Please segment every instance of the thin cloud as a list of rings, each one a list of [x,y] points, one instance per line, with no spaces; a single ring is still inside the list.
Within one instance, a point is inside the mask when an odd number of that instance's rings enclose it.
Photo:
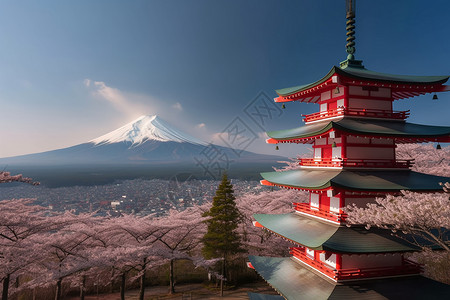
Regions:
[[[200,128],[201,129],[206,127],[206,124],[205,123],[201,123],[199,124],[198,125],[197,123],[196,128]]]
[[[182,105],[178,102],[176,102],[176,103],[172,105],[172,109],[173,108],[179,111],[182,111],[183,109]]]
[[[153,105],[156,101],[150,97],[143,95],[139,95],[128,93],[123,92],[116,88],[109,86],[103,81],[94,81],[90,79],[85,79],[83,82],[84,86],[88,88],[92,96],[99,99],[106,100],[110,104],[118,111],[125,114],[128,117],[135,117],[146,114],[157,113],[157,111],[149,109],[148,103],[151,103],[153,108],[156,105]]]

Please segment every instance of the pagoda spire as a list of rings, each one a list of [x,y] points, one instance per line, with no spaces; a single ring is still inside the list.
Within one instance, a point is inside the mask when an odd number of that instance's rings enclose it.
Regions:
[[[349,66],[359,68],[363,68],[362,61],[358,60],[355,60],[354,53],[356,52],[355,41],[355,24],[356,0],[346,0],[346,31],[347,29],[346,37],[347,35],[346,41],[347,41],[346,45],[347,59],[340,63],[341,68],[345,68]]]
[[[347,0],[346,3],[346,17],[347,21],[346,22],[347,38],[346,51],[348,54],[348,59],[354,59],[354,54],[356,50],[355,47],[355,24],[355,6],[356,0]]]

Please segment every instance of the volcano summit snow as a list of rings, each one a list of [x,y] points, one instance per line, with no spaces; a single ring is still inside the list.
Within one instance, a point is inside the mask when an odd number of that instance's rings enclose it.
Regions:
[[[166,122],[156,115],[152,116],[142,116],[132,122],[109,133],[90,141],[96,145],[102,145],[123,142],[132,142],[132,147],[137,146],[152,140],[162,142],[178,142],[183,143],[183,142],[201,145],[205,145],[207,144],[195,138],[172,127]]]
[[[277,161],[287,159],[283,157],[259,154],[246,151],[239,151],[239,156],[233,149],[216,145],[210,145],[175,128],[157,116],[141,116],[136,120],[113,131],[88,142],[67,148],[39,153],[0,159],[0,165],[13,173],[22,173],[36,180],[43,181],[42,174],[46,172],[53,174],[52,180],[59,180],[63,177],[78,178],[84,175],[91,185],[93,179],[108,177],[110,183],[112,179],[127,178],[166,178],[181,172],[195,174],[197,178],[207,177],[208,171],[204,168],[217,168],[220,162],[220,167],[228,170],[229,175],[234,177],[259,179],[259,172],[270,171]],[[214,151],[218,160],[215,165],[211,160],[210,150]]]

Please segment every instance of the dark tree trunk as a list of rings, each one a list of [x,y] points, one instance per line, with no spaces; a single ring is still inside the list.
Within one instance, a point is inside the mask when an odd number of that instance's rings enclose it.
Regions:
[[[145,282],[146,264],[146,259],[145,257],[143,261],[142,274],[140,278],[140,283],[139,300],[144,300],[145,286]]]
[[[85,298],[85,294],[86,286],[85,288],[86,282],[86,276],[84,275],[83,274],[80,288],[80,300],[84,300]]]
[[[174,294],[175,292],[175,290],[174,285],[175,287],[174,278],[174,260],[172,259],[171,258],[170,263],[169,282],[170,285],[169,290],[169,294]]]
[[[61,300],[61,292],[62,282],[62,278],[59,278],[56,285],[56,289],[55,300]]]
[[[127,274],[123,273],[122,272],[121,277],[120,294],[121,300],[125,300],[125,295],[126,279],[126,275]]]
[[[3,285],[2,296],[2,300],[7,300],[8,298],[8,292],[10,281],[10,275],[8,274],[3,280]]]
[[[222,277],[220,283],[220,296],[223,297],[224,283],[224,278],[223,278],[225,275],[225,254],[223,257],[222,264],[222,268],[221,273]]]

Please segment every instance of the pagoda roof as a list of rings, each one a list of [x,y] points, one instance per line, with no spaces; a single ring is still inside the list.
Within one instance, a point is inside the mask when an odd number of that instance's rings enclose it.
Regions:
[[[261,173],[261,176],[271,184],[280,186],[310,190],[323,190],[331,187],[340,188],[347,190],[370,191],[379,191],[388,192],[404,190],[419,191],[441,191],[442,189],[438,182],[445,182],[450,181],[450,177],[444,177],[420,173],[408,170],[402,171],[373,171],[339,170],[324,170],[299,169],[280,172],[269,172]]]
[[[293,258],[249,256],[249,260],[257,272],[280,294],[285,298],[290,300],[303,299],[315,299],[319,300],[326,299],[344,300],[355,299],[446,299],[450,293],[450,286],[418,275],[403,277],[367,280],[339,283],[333,282],[322,277],[298,262]]]
[[[362,136],[387,137],[399,139],[406,142],[409,139],[420,139],[433,141],[435,140],[446,141],[450,141],[450,126],[435,126],[416,124],[400,121],[379,120],[346,118],[335,121],[325,121],[290,129],[266,132],[270,138],[267,142],[272,143],[294,141],[300,141],[322,135],[333,129],[352,134]]]
[[[363,227],[353,227],[341,226],[324,222],[296,213],[290,213],[286,214],[255,214],[254,217],[259,224],[268,230],[286,238],[294,243],[305,246],[311,249],[320,250],[325,250],[344,253],[379,253],[416,251],[418,248],[398,238],[392,236],[389,230],[378,229],[374,228],[367,230]]]
[[[284,300],[285,298],[281,296],[277,295],[262,294],[258,293],[253,293],[249,292],[248,295],[250,300]]]
[[[283,97],[302,92],[320,85],[330,80],[332,76],[336,74],[344,77],[350,79],[374,81],[382,83],[397,84],[404,84],[411,85],[409,84],[419,85],[442,84],[446,82],[450,76],[423,76],[401,75],[396,75],[392,74],[375,72],[362,67],[354,67],[348,66],[344,68],[334,66],[324,77],[319,80],[312,83],[286,88],[275,90],[278,95]]]

